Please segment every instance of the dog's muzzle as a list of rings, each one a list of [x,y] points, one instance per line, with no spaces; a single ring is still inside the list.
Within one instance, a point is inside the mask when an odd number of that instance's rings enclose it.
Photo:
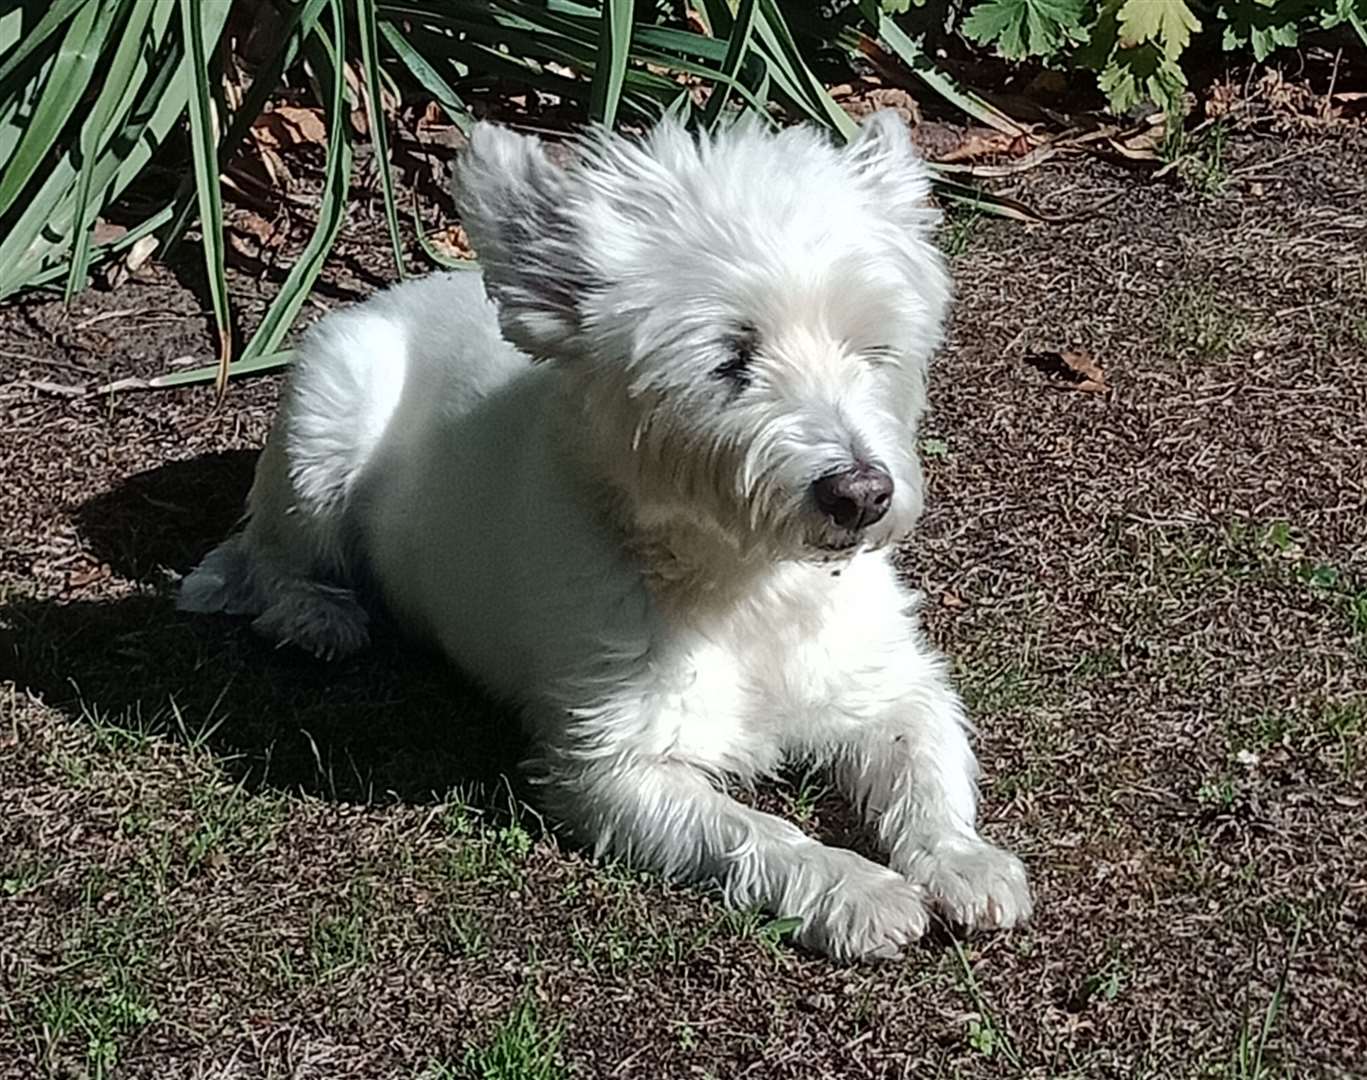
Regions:
[[[858,532],[880,521],[887,513],[891,505],[894,488],[893,478],[880,467],[868,464],[859,464],[852,469],[824,475],[812,483],[813,496],[818,509],[838,528],[852,532]]]

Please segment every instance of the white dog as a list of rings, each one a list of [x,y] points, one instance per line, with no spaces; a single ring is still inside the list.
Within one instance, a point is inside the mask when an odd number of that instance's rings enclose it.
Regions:
[[[368,638],[354,583],[372,581],[391,610],[524,716],[548,812],[582,841],[677,878],[718,882],[729,902],[801,918],[800,942],[842,960],[892,956],[926,930],[932,910],[961,927],[1012,927],[1031,914],[1023,865],[975,833],[976,767],[960,702],[921,634],[888,553],[919,513],[923,484],[915,449],[928,358],[937,343],[950,287],[933,241],[927,178],[900,120],[881,113],[843,150],[809,129],[770,134],[749,126],[700,140],[667,123],[639,144],[602,132],[582,138],[568,167],[552,165],[539,141],[482,124],[458,168],[458,201],[484,270],[416,280],[321,322],[304,344],[250,495],[248,525],[207,557],[180,592],[184,610],[251,613],[261,633],[328,657],[354,651]],[[791,824],[730,799],[722,785],[771,773],[793,757],[829,762],[840,787],[873,821],[891,868],[811,839]]]

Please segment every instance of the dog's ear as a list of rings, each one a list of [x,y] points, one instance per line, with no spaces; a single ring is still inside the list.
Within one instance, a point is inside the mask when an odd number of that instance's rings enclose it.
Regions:
[[[572,180],[548,159],[541,141],[488,123],[477,124],[457,167],[454,195],[465,228],[483,269],[487,291],[498,305],[501,327],[510,340],[537,358],[560,355],[578,330],[577,292],[587,276],[570,211]]]
[[[864,122],[859,133],[844,150],[846,160],[856,177],[871,189],[882,206],[909,227],[932,229],[940,216],[929,204],[930,177],[918,152],[912,143],[906,122],[894,110],[886,109],[871,114]]]

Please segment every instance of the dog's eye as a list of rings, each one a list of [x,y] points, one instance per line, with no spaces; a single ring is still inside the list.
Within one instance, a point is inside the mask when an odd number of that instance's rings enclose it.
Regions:
[[[747,326],[723,340],[726,359],[714,368],[712,373],[715,378],[729,382],[737,388],[743,388],[749,385],[751,380],[751,366],[757,345],[758,332],[752,327]]]
[[[861,349],[861,355],[865,361],[876,366],[896,363],[900,352],[892,345],[875,345]]]

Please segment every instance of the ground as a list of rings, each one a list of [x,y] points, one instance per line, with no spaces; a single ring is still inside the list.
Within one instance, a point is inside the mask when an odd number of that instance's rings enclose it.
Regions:
[[[0,316],[0,1077],[463,1077],[1204,1077],[1367,1076],[1367,175],[1367,139],[1342,129],[1236,137],[1166,176],[1083,157],[1019,176],[1014,194],[1051,213],[1096,212],[1042,227],[953,214],[944,231],[959,291],[950,341],[936,362],[924,449],[930,480],[927,517],[899,555],[973,710],[984,769],[984,832],[1028,863],[1039,909],[1030,929],[961,940],[941,931],[894,965],[841,968],[792,948],[765,916],[725,914],[712,895],[594,862],[546,833],[516,776],[515,724],[444,665],[385,629],[369,654],[332,666],[264,646],[240,622],[175,614],[171,584],[236,518],[278,389],[274,376],[236,385],[220,409],[207,389],[84,395],[62,389],[154,373],[210,347],[208,306],[166,268],[81,296],[68,313],[48,295],[9,301]],[[387,275],[382,225],[358,208],[311,314],[367,294]],[[861,843],[819,776],[794,775],[753,795],[826,837]],[[1026,359],[1068,347],[1084,348],[1105,368],[1106,392],[1083,392]],[[249,325],[279,273],[234,277],[239,316]]]

